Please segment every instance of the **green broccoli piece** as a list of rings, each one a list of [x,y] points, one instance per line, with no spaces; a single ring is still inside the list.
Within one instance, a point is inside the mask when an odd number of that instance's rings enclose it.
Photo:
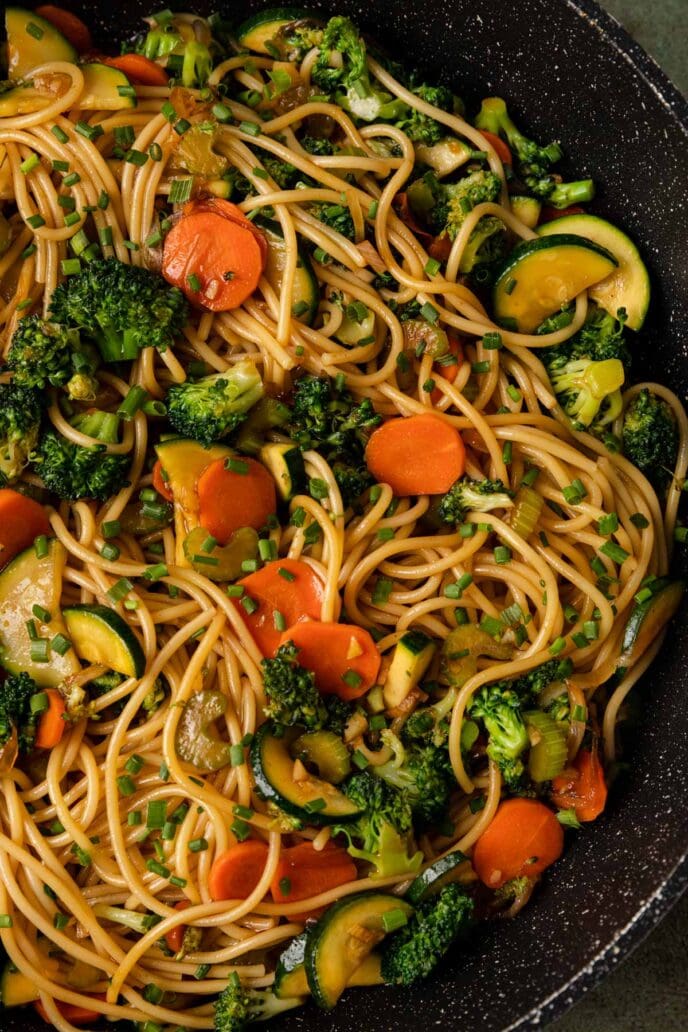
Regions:
[[[582,359],[569,362],[563,367],[550,372],[552,387],[563,409],[579,430],[594,425],[595,431],[603,428],[619,416],[623,406],[621,391],[625,377],[623,365],[619,359],[609,359],[599,362]]]
[[[452,240],[456,238],[468,213],[479,204],[494,202],[499,196],[501,189],[501,180],[490,170],[477,170],[454,184],[441,184],[439,211],[433,214],[434,220],[441,217],[443,224],[439,232],[445,231]]]
[[[124,264],[114,259],[90,261],[80,273],[68,277],[52,294],[50,316],[59,323],[80,329],[95,341],[105,362],[135,359],[141,349],[152,346],[164,351],[182,330],[188,314],[188,303],[179,288],[169,286],[161,275],[141,267]]]
[[[663,399],[644,388],[630,401],[624,414],[622,433],[622,446],[624,455],[646,476],[657,489],[664,491],[673,473],[677,456],[679,437],[675,418],[670,406]]]
[[[323,698],[327,712],[327,716],[324,727],[341,737],[343,736],[345,729],[355,710],[351,704],[331,693]]]
[[[164,59],[166,70],[187,88],[201,88],[205,86],[213,67],[213,59],[211,54],[209,29],[203,19],[196,19],[201,29],[197,37],[193,27],[172,16],[169,11],[165,11],[149,19],[150,28],[147,34],[138,40],[135,50],[154,62]]]
[[[438,511],[440,518],[446,523],[458,525],[464,522],[470,511],[487,512],[500,508],[509,508],[513,505],[511,493],[500,480],[490,480],[474,481],[465,476],[453,484],[440,501]]]
[[[50,386],[65,387],[70,400],[93,401],[99,388],[98,381],[93,375],[99,364],[99,358],[94,348],[81,342],[78,330],[64,327],[56,323],[45,322],[36,314],[20,320],[13,336],[7,361],[14,374],[14,384],[43,390]]]
[[[416,874],[423,862],[423,854],[419,851],[411,853],[413,847],[412,832],[413,824],[411,807],[403,794],[382,779],[367,772],[362,772],[352,776],[344,786],[344,793],[364,811],[356,822],[333,826],[333,834],[341,833],[347,840],[347,851],[356,858],[374,865],[377,876]]]
[[[299,141],[304,150],[313,155],[328,156],[334,154],[336,149],[334,145],[329,139],[323,138],[318,138],[308,135],[304,135]]]
[[[353,241],[355,234],[353,220],[349,209],[347,206],[339,204],[314,204],[309,206],[310,213],[314,215],[325,225],[349,239]]]
[[[253,1023],[266,1020],[280,1013],[302,1004],[305,1000],[300,997],[278,999],[272,990],[263,990],[250,988],[243,986],[237,973],[233,971],[229,978],[227,986],[219,997],[215,1005],[214,1026],[215,1032],[241,1032]]]
[[[104,443],[83,447],[68,440],[52,429],[46,431],[40,439],[32,460],[46,487],[63,499],[76,500],[83,498],[92,498],[104,501],[129,483],[126,477],[130,460],[128,456],[107,454],[104,444],[118,442],[119,417],[115,414],[94,409],[75,418],[70,423],[82,433]]]
[[[301,667],[298,661],[299,650],[290,640],[279,647],[274,657],[262,660],[264,687],[268,702],[264,713],[278,723],[290,726],[299,725],[313,730],[322,728],[328,719],[328,712],[324,699],[317,690],[314,673]]]
[[[562,660],[552,659],[538,666],[507,683],[509,688],[517,694],[524,704],[537,701],[538,696],[553,682],[566,680],[571,674],[573,667],[572,661],[568,657]]]
[[[369,434],[381,422],[381,418],[375,411],[369,398],[357,403],[349,391],[328,378],[306,376],[298,380],[294,389],[292,411],[288,429],[291,437],[303,450],[314,449],[319,451],[332,467],[345,504],[350,504],[374,482],[366,466],[364,453]]]
[[[30,752],[34,745],[37,725],[40,718],[40,707],[32,710],[32,700],[43,694],[40,688],[27,673],[23,672],[16,675],[10,675],[0,685],[0,748],[5,747],[16,732],[19,753]]]
[[[38,440],[42,413],[41,397],[34,389],[10,384],[0,384],[0,487],[18,478],[28,463]]]
[[[497,97],[484,99],[475,122],[476,128],[501,136],[506,139],[514,155],[518,174],[530,192],[554,207],[561,209],[571,205],[589,201],[594,197],[594,182],[590,179],[563,184],[551,173],[551,169],[564,155],[559,143],[555,142],[543,147],[523,135],[511,119],[504,100]]]
[[[402,740],[406,743],[412,742],[431,743],[437,747],[445,746],[448,740],[449,728],[449,720],[458,692],[456,688],[452,687],[447,690],[440,700],[432,705],[418,708],[407,719],[402,730]]]
[[[452,944],[470,928],[473,919],[474,903],[463,887],[455,883],[444,887],[436,897],[420,904],[405,926],[386,939],[382,947],[382,977],[387,984],[408,986],[428,976],[442,959]]]
[[[413,108],[408,107],[400,119],[395,122],[396,127],[405,133],[412,142],[431,146],[438,143],[448,132],[447,128],[433,118]],[[413,93],[426,102],[446,112],[454,112],[454,96],[450,90],[443,86],[430,86],[423,84],[413,89]]]
[[[298,182],[307,180],[303,173],[291,164],[280,160],[272,155],[266,154],[262,156],[262,161],[264,168],[280,189],[285,190],[293,189]]]
[[[489,737],[487,751],[488,755],[499,767],[507,786],[513,790],[518,790],[522,782],[525,768],[522,759],[522,755],[529,745],[528,733],[521,713],[521,700],[517,692],[512,689],[507,682],[498,682],[484,687],[473,697],[469,706],[470,715],[473,719],[482,720]]]
[[[338,16],[330,19],[325,28],[320,46],[320,53],[312,71],[312,82],[326,94],[335,93],[336,102],[360,120],[370,122],[379,120],[392,121],[407,110],[406,105],[381,89],[375,87],[371,81],[367,65],[366,46],[356,27],[349,18]],[[337,54],[337,60],[331,60]]]
[[[424,825],[438,821],[446,811],[452,786],[455,781],[447,749],[428,742],[423,743],[413,742],[406,746],[389,728],[381,731],[381,738],[384,745],[392,749],[392,758],[386,762],[370,768],[372,773],[403,793],[411,806],[413,817]]]
[[[169,387],[166,399],[170,424],[181,434],[207,445],[225,438],[244,421],[249,410],[263,396],[263,384],[257,367],[252,361],[245,359],[231,367],[227,371],[210,375],[195,381],[189,381]]]
[[[624,335],[627,316],[624,308],[618,311],[616,318],[597,306],[591,306],[585,322],[579,331],[563,343],[554,347],[542,349],[543,361],[550,372],[564,367],[571,361],[587,360],[598,362],[614,359],[621,361],[625,371],[629,370],[631,358]]]

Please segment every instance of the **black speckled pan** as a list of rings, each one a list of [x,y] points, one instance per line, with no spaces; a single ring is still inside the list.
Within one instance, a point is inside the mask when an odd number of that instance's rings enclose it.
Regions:
[[[352,15],[394,55],[446,80],[470,102],[492,92],[503,94],[536,137],[561,139],[571,159],[571,171],[593,175],[600,187],[594,209],[618,222],[637,240],[652,270],[654,297],[650,317],[637,342],[636,375],[665,381],[685,399],[688,382],[688,206],[684,204],[688,179],[688,105],[649,57],[591,0],[423,0],[414,4],[384,0],[303,0],[305,6]],[[486,927],[468,949],[450,957],[440,974],[412,991],[381,989],[352,991],[330,1015],[309,1006],[279,1022],[280,1031],[392,1032],[441,1026],[463,1032],[492,1032],[541,1027],[554,1019],[623,959],[658,922],[688,884],[688,809],[684,801],[688,775],[688,709],[685,705],[688,615],[684,612],[674,624],[659,659],[644,680],[645,732],[631,750],[632,768],[616,787],[605,816],[571,839],[569,850],[519,919]],[[88,0],[72,5],[94,28],[98,44],[107,48],[132,31],[141,15],[161,2]],[[30,1013],[6,1013],[0,1019],[4,1032],[35,1032],[46,1027]],[[238,20],[266,3],[224,3],[224,13]],[[191,1],[175,6],[205,13],[216,5]]]

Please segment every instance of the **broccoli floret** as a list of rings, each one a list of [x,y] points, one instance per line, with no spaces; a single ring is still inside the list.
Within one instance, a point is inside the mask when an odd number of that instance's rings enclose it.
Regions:
[[[167,11],[150,20],[150,31],[136,44],[136,51],[151,60],[165,59],[165,66],[170,74],[188,88],[199,88],[204,87],[213,68],[213,60],[210,49],[210,33],[206,22],[202,19],[197,19],[200,30],[198,39],[194,27],[173,17]]]
[[[289,432],[293,440],[304,450],[313,449],[319,451],[332,467],[345,504],[349,504],[374,482],[366,466],[364,453],[369,433],[381,422],[381,418],[375,411],[369,399],[356,403],[349,391],[330,379],[305,376],[295,386]]]
[[[363,810],[362,814],[355,822],[333,827],[333,834],[341,833],[348,840],[347,851],[353,856],[374,865],[377,876],[415,874],[423,863],[423,854],[419,851],[413,853],[411,808],[404,795],[385,781],[366,772],[361,772],[350,778],[344,787],[345,794]]]
[[[343,736],[346,726],[354,712],[354,708],[346,701],[331,693],[323,698],[327,712],[327,717],[324,727],[336,734],[340,737]]]
[[[310,213],[314,215],[325,225],[353,241],[355,234],[353,220],[349,209],[346,205],[320,204],[314,204],[309,207]]]
[[[424,824],[431,823],[440,819],[446,810],[452,785],[454,779],[447,749],[430,743],[421,744],[414,742],[407,746],[388,728],[381,732],[382,743],[392,749],[392,758],[386,762],[371,768],[372,773],[403,793],[410,804],[414,818]]]
[[[304,150],[313,155],[324,156],[329,156],[335,153],[335,146],[329,139],[323,138],[318,138],[307,135],[300,139],[300,143]]]
[[[0,384],[0,487],[16,479],[27,465],[38,440],[42,411],[41,398],[35,390],[11,384]]]
[[[396,127],[405,133],[413,142],[431,146],[439,142],[447,132],[446,127],[428,115],[409,107],[402,117],[395,123]],[[413,89],[414,93],[421,99],[444,111],[450,112],[454,111],[454,97],[450,89],[443,86],[429,86],[424,84]]]
[[[260,990],[243,986],[236,972],[232,972],[227,985],[215,1004],[214,1027],[215,1032],[241,1032],[253,1023],[267,1020],[282,1012],[303,1004],[303,998],[298,997],[278,999],[271,990]]]
[[[266,47],[269,52],[276,51],[271,55],[287,61],[300,63],[308,52],[314,47],[320,46],[323,36],[323,25],[311,18],[302,18],[282,26]]]
[[[430,974],[454,942],[469,929],[472,922],[474,907],[473,900],[459,884],[449,884],[436,897],[420,904],[405,926],[397,932],[385,939],[382,949],[382,975],[386,983],[408,986]]]
[[[510,688],[507,682],[497,682],[481,689],[473,698],[469,707],[470,717],[483,721],[489,737],[487,753],[497,764],[508,787],[514,789],[518,789],[522,781],[524,770],[522,755],[529,745],[527,730],[521,714],[521,700],[517,692]]]
[[[524,703],[535,702],[540,694],[554,681],[564,681],[569,677],[572,671],[572,661],[568,658],[561,660],[553,659],[541,664],[508,683],[508,687],[516,693]]]
[[[94,347],[81,343],[78,330],[42,320],[37,314],[21,320],[14,333],[7,361],[14,374],[14,384],[43,390],[50,386],[65,388],[70,399],[84,401],[94,401],[99,387],[97,379],[93,375],[100,362]]]
[[[549,372],[552,386],[561,406],[577,428],[585,428],[594,424],[595,429],[601,429],[617,418],[621,412],[623,404],[621,392],[625,377],[623,365],[617,358],[598,362],[583,359],[569,362],[563,367]]]
[[[68,278],[52,293],[50,317],[67,326],[77,327],[95,340],[105,362],[135,359],[141,349],[152,346],[164,351],[181,331],[187,318],[188,303],[179,288],[169,286],[162,276],[145,268],[124,264],[114,259],[90,261],[81,272]]]
[[[490,480],[474,481],[464,476],[453,485],[440,501],[438,511],[440,518],[447,523],[457,525],[464,522],[468,513],[472,511],[488,512],[498,508],[508,508],[513,505],[511,494],[500,480]]]
[[[443,227],[451,239],[455,239],[459,232],[468,212],[479,204],[493,202],[498,198],[501,188],[499,177],[489,170],[478,170],[454,184],[442,185],[441,189],[444,202],[446,206],[446,216]],[[443,206],[441,202],[439,216],[444,217]]]
[[[248,411],[263,396],[263,384],[256,365],[246,358],[223,373],[218,373],[195,380],[173,385],[168,391],[166,399],[170,423],[181,434],[207,445],[226,437],[243,422]]]
[[[624,309],[619,310],[616,318],[600,308],[591,306],[585,322],[579,331],[562,344],[542,350],[543,360],[550,373],[567,365],[570,361],[587,360],[598,362],[614,359],[619,359],[627,372],[630,365],[630,353],[625,341],[624,330],[627,317]]]
[[[33,679],[24,671],[16,675],[10,675],[0,685],[0,748],[5,747],[16,732],[18,752],[25,753],[30,752],[34,745],[37,725],[40,717],[40,710],[34,713],[31,709],[31,699],[42,691]]]
[[[265,169],[278,186],[283,190],[293,189],[299,181],[304,181],[307,177],[294,166],[271,155],[265,154],[262,158],[262,162]]]
[[[48,430],[41,437],[32,459],[47,488],[63,499],[76,500],[83,498],[92,498],[104,501],[128,484],[126,477],[130,460],[126,455],[107,454],[103,443],[83,447],[68,440],[53,430]],[[112,413],[92,410],[73,419],[71,424],[82,433],[104,443],[116,443],[118,438],[119,417]]]
[[[300,725],[312,730],[322,728],[328,719],[328,711],[323,698],[318,691],[313,673],[301,667],[298,661],[298,649],[290,640],[279,647],[274,658],[270,658],[262,660],[264,686],[268,701],[265,711],[266,715],[282,725]]]
[[[337,103],[360,120],[370,122],[378,120],[392,121],[407,110],[406,105],[379,88],[375,87],[371,81],[367,65],[366,46],[356,27],[349,18],[339,16],[329,19],[320,44],[320,53],[312,71],[312,82],[326,94],[335,93]],[[337,55],[337,61],[332,60],[333,55]]]
[[[504,137],[510,146],[516,161],[516,170],[530,192],[558,209],[590,200],[594,197],[594,182],[590,179],[567,183],[560,183],[551,172],[551,168],[562,158],[563,152],[559,143],[555,142],[543,147],[523,135],[513,122],[503,99],[495,97],[484,100],[475,122],[476,128]]]
[[[407,742],[414,742],[431,743],[437,747],[446,745],[449,732],[449,718],[458,693],[457,688],[453,687],[446,691],[443,697],[431,706],[422,707],[416,710],[409,716],[402,729],[402,741]]]
[[[660,490],[665,489],[675,467],[679,438],[675,417],[669,405],[661,398],[644,388],[631,400],[624,414],[622,437],[623,454]]]

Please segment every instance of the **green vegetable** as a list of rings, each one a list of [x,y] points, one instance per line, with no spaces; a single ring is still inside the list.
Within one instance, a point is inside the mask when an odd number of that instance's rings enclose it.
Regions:
[[[183,383],[173,385],[169,388],[166,398],[170,423],[179,433],[208,445],[229,435],[243,422],[249,409],[263,396],[263,384],[258,369],[252,361],[245,359],[234,365],[225,372],[213,374],[194,381],[188,380]]]
[[[7,41],[7,66],[9,77],[15,81],[24,79],[34,68],[47,62],[62,61],[72,63],[78,61],[75,49],[54,25],[34,12],[18,7],[8,7],[5,11],[5,25]],[[33,30],[29,31],[27,26],[32,26]]]
[[[367,772],[362,772],[352,776],[343,788],[347,796],[360,813],[353,821],[333,828],[333,834],[342,833],[348,841],[347,850],[353,857],[372,863],[378,876],[413,874],[419,870],[423,859],[422,853],[414,850],[412,836],[412,812],[408,801],[403,794],[382,779]]]
[[[451,685],[459,688],[477,672],[477,659],[483,655],[493,659],[510,659],[512,654],[512,646],[496,641],[491,634],[471,623],[466,623],[452,630],[443,643],[441,657],[441,670],[444,680]]]
[[[145,669],[145,657],[139,641],[124,619],[115,610],[104,605],[93,604],[68,606],[63,609],[63,615],[70,639],[78,656],[92,663],[108,665],[114,670],[128,677],[141,677]]]
[[[600,362],[595,362],[583,359],[569,362],[563,368],[552,370],[550,374],[553,388],[562,406],[578,428],[585,428],[595,423],[596,428],[602,428],[617,418],[621,412],[623,404],[621,392],[625,377],[623,364],[617,359],[610,359]],[[603,415],[599,412],[604,405]]]
[[[232,972],[227,985],[215,1004],[214,1025],[215,1032],[241,1032],[254,1022],[267,1020],[280,1013],[300,1005],[305,1001],[301,998],[292,998],[278,999],[272,990],[260,990],[242,986],[238,973]]]
[[[641,657],[675,613],[682,599],[686,587],[683,581],[672,581],[667,578],[659,578],[647,585],[651,592],[650,597],[634,605],[626,625],[622,642],[619,666],[629,667]]]
[[[303,734],[292,744],[292,754],[306,764],[315,766],[320,777],[333,784],[338,784],[346,778],[351,772],[350,754],[346,746],[340,737],[330,730],[317,730]]]
[[[413,142],[429,147],[438,144],[447,131],[446,127],[430,116],[423,113],[412,107],[407,107],[406,111],[398,118],[394,120],[394,125],[408,136]],[[455,99],[453,93],[445,86],[431,86],[424,84],[413,88],[413,93],[422,100],[446,112],[453,113],[455,109]]]
[[[624,414],[622,434],[623,454],[643,472],[658,490],[664,491],[670,481],[676,462],[679,438],[676,420],[671,408],[664,399],[644,388],[629,403]]]
[[[322,38],[322,27],[312,19],[308,11],[293,7],[268,8],[253,15],[240,24],[236,32],[236,38],[242,47],[264,55],[279,56],[284,60],[300,61],[307,51],[318,45]]]
[[[513,503],[510,493],[501,480],[488,480],[474,481],[465,475],[454,484],[441,500],[438,509],[439,516],[446,523],[458,525],[464,522],[469,512],[487,512],[495,509],[512,507]]]
[[[501,683],[484,686],[472,699],[468,709],[472,719],[482,720],[489,737],[487,750],[489,757],[496,762],[508,787],[518,789],[521,784],[524,772],[522,756],[530,743],[521,710],[521,700],[517,692]]]
[[[83,498],[107,499],[129,483],[126,477],[130,461],[129,456],[107,454],[103,444],[82,447],[68,440],[53,430],[47,430],[41,437],[31,459],[47,488],[62,498],[72,500]],[[119,418],[116,414],[96,410],[92,410],[71,420],[72,425],[82,433],[99,441],[115,444],[118,438]]]
[[[533,710],[525,713],[524,718],[529,735],[531,746],[528,761],[528,769],[531,779],[538,783],[551,780],[563,771],[567,758],[567,738],[565,726],[540,710]]]
[[[230,763],[230,744],[219,737],[216,723],[225,713],[227,706],[227,697],[218,691],[206,689],[197,692],[186,702],[177,727],[175,745],[178,757],[201,771],[208,772],[219,770]]]
[[[0,384],[0,487],[18,478],[29,461],[38,439],[42,408],[40,395],[33,389],[11,384]]]
[[[384,705],[390,710],[401,704],[418,684],[426,672],[434,656],[436,645],[429,637],[422,632],[412,630],[405,633],[396,646],[383,689]]]
[[[444,887],[436,897],[419,904],[407,925],[386,940],[382,948],[382,973],[385,983],[408,986],[428,976],[442,959],[452,944],[470,928],[473,918],[474,902],[465,890],[457,884],[451,884]]]
[[[64,387],[70,400],[91,401],[95,399],[99,386],[98,381],[93,375],[100,363],[98,354],[93,347],[81,342],[78,330],[64,327],[56,323],[45,322],[36,314],[20,320],[13,336],[7,362],[14,373],[14,384],[43,390],[51,386]]]
[[[435,861],[416,877],[407,890],[405,898],[414,906],[438,894],[444,887],[457,881],[471,880],[471,869],[470,862],[464,854],[456,850],[440,858]]]
[[[187,88],[201,88],[205,85],[213,67],[213,53],[217,53],[217,45],[213,44],[209,25],[205,19],[197,17],[192,25],[180,18],[168,17],[169,12],[164,11],[165,18],[159,15],[149,18],[150,28],[147,34],[137,42],[136,51],[151,60],[165,59],[165,68]]]
[[[265,708],[266,715],[281,724],[290,726],[299,725],[314,730],[323,727],[327,719],[327,711],[324,700],[317,690],[314,674],[300,666],[298,659],[298,650],[292,642],[287,642],[279,647],[274,658],[270,658],[262,660],[264,687],[268,702]]]
[[[388,728],[381,732],[382,743],[392,750],[392,758],[382,764],[371,766],[370,772],[401,792],[411,807],[414,818],[423,825],[439,821],[446,811],[450,793],[455,781],[447,748],[443,745],[438,747],[431,743],[410,742],[407,746]]]
[[[31,701],[41,689],[29,674],[21,672],[5,678],[0,695],[0,750],[2,750],[15,735],[19,753],[30,752],[33,747],[40,713],[31,711]]]
[[[57,287],[51,298],[50,318],[68,327],[76,327],[96,342],[105,363],[137,358],[140,349],[151,346],[164,351],[181,331],[187,318],[188,304],[179,288],[169,286],[161,275],[138,266],[124,264],[114,259],[90,261],[80,273],[69,277]]]
[[[214,545],[209,552],[202,548],[208,537],[208,533],[203,527],[197,526],[184,538],[183,547],[186,558],[191,566],[198,572],[215,582],[233,581],[242,576],[242,562],[256,560],[259,553],[259,541],[257,531],[247,527],[235,531],[228,542],[223,546]]]

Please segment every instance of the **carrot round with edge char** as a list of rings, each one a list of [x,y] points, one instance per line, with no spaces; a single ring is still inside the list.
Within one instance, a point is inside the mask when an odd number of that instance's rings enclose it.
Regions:
[[[396,496],[444,494],[465,471],[465,449],[461,436],[455,428],[438,416],[430,414],[420,414],[407,417],[393,417],[374,430],[368,442],[365,455],[368,468],[378,482],[388,484]]]
[[[234,222],[251,232],[259,245],[263,259],[263,268],[266,263],[269,247],[265,234],[250,220],[246,217],[238,206],[224,199],[213,197],[206,197],[189,203],[186,207],[194,211],[208,211]]]
[[[44,508],[36,501],[10,488],[1,488],[0,493],[0,569],[19,553],[30,546],[37,536],[50,535],[52,531]]]
[[[92,49],[92,37],[89,29],[82,20],[72,13],[54,5],[43,5],[36,8],[36,14],[43,18],[55,27],[75,48],[81,55]]]
[[[381,662],[381,655],[370,633],[364,628],[355,625],[331,622],[305,621],[288,628],[282,635],[281,644],[291,641],[299,650],[298,661],[300,665],[314,673],[316,685],[322,695],[334,694],[345,700],[352,700],[360,697],[375,684]]]
[[[248,575],[238,582],[244,589],[244,599],[234,600],[237,608],[261,652],[267,657],[273,657],[283,637],[275,622],[275,614],[280,613],[287,627],[308,620],[316,621],[320,619],[325,584],[305,561],[284,558],[270,562],[254,573]],[[245,599],[249,600],[247,609]]]
[[[132,84],[144,86],[167,86],[169,79],[164,69],[153,61],[140,54],[126,54],[114,57],[104,57],[101,62],[124,73]]]
[[[245,227],[241,222],[220,213],[217,209],[201,202],[185,205],[182,215],[164,239],[162,272],[168,282],[180,288],[192,303],[212,311],[227,311],[239,307],[256,289],[265,264],[266,251],[259,242],[254,231]]]
[[[64,715],[66,708],[64,699],[57,689],[47,689],[45,694],[48,698],[49,706],[41,715],[38,726],[35,742],[36,747],[47,749],[55,747],[60,741],[65,729]]]
[[[208,887],[211,898],[215,901],[248,898],[256,888],[262,876],[268,854],[268,846],[260,840],[249,839],[229,848],[218,856],[213,863],[209,874]]]
[[[562,853],[564,840],[563,829],[552,810],[536,799],[514,798],[500,804],[492,821],[477,841],[473,854],[472,863],[480,879],[488,888],[496,889],[516,877],[535,877],[556,861]]]
[[[574,809],[579,820],[585,822],[595,820],[604,810],[607,797],[607,788],[603,768],[597,749],[580,749],[571,768],[564,771],[552,780],[552,801],[560,809]]]
[[[357,875],[356,865],[346,851],[329,841],[321,851],[315,850],[311,842],[303,842],[282,851],[270,888],[274,903],[291,903],[310,898],[356,879]],[[322,907],[296,914],[290,914],[288,919],[300,922],[320,916],[326,908]]]
[[[277,504],[274,479],[261,463],[251,458],[242,457],[235,460],[245,472],[239,472],[226,468],[226,459],[222,458],[213,461],[203,472],[198,480],[199,514],[200,524],[223,546],[237,529],[248,527],[259,530],[266,525],[268,518],[275,513]]]

